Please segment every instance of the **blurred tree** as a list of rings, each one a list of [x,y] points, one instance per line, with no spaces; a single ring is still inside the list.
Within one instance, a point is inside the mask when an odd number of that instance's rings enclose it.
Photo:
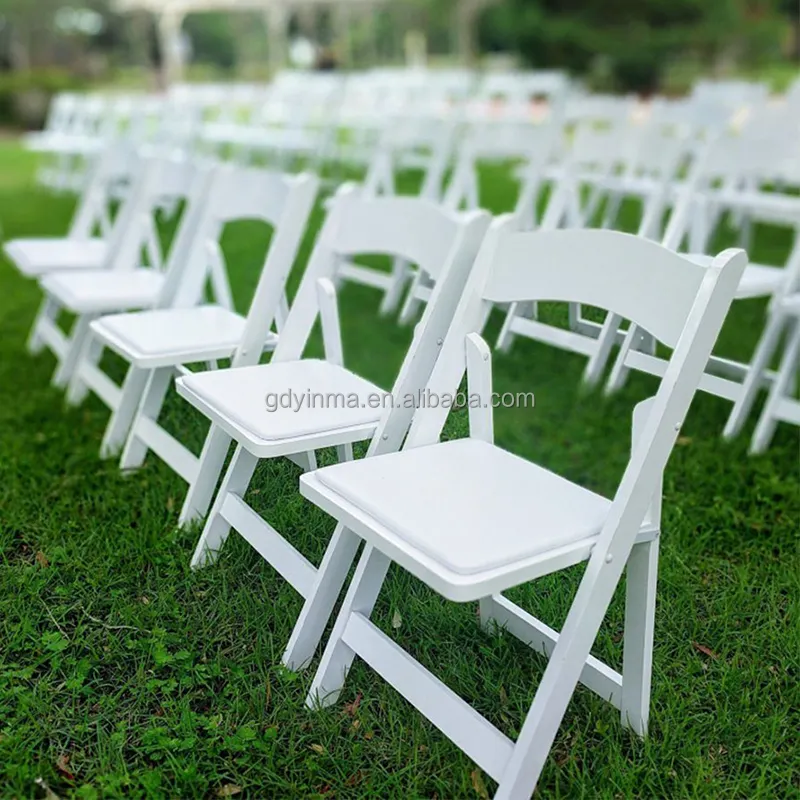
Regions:
[[[670,61],[689,55],[700,58],[709,66],[722,67],[728,62],[746,61],[753,62],[780,54],[781,25],[777,0],[506,0],[488,15],[488,28],[495,44],[503,40],[533,66],[562,67],[578,73],[590,73],[598,62],[609,64],[620,89],[648,92],[656,89],[663,70]]]
[[[211,64],[225,71],[232,70],[235,66],[237,61],[236,42],[233,29],[237,21],[235,15],[217,12],[189,14],[184,22],[183,29],[191,42],[192,50],[192,60],[202,63]],[[263,32],[263,25],[259,19],[257,29]],[[252,24],[252,19],[243,14],[242,16]]]
[[[21,70],[56,67],[69,67],[80,71],[87,67],[87,59],[93,52],[118,45],[118,38],[109,33],[109,0],[84,0],[70,5],[61,0],[0,0],[0,20],[4,33],[4,60],[12,69]]]
[[[789,17],[792,27],[792,56],[794,60],[800,62],[800,0],[780,0],[780,10]]]

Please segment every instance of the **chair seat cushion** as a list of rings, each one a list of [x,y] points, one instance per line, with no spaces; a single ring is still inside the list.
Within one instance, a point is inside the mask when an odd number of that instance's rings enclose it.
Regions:
[[[258,440],[269,441],[316,435],[326,432],[377,424],[384,407],[383,398],[386,393],[375,385],[344,368],[322,360],[305,359],[233,369],[198,373],[182,377],[178,382],[189,392],[183,395],[198,407],[213,410],[215,417],[229,420],[245,434]],[[282,401],[284,406],[270,410]]]
[[[464,439],[331,466],[315,472],[319,482],[365,512],[406,544],[410,558],[419,551],[458,575],[472,575],[505,566],[598,535],[609,510],[610,501],[547,470],[481,440]]]
[[[41,281],[43,290],[59,301],[63,306],[76,313],[104,313],[150,307],[157,301],[164,279],[162,274],[152,269],[141,268],[132,270],[85,270],[47,275]]]
[[[786,279],[787,274],[784,268],[753,263],[749,263],[745,269],[739,284],[736,295],[736,299],[745,299],[770,296],[780,289]],[[704,266],[710,266],[714,257],[709,255],[701,254],[684,254],[691,262]]]
[[[230,356],[241,342],[245,326],[245,318],[235,312],[217,305],[205,305],[196,307],[159,309],[112,315],[94,321],[91,327],[97,337],[132,362],[158,362],[160,366],[186,363]],[[272,336],[268,345],[273,346],[278,337]]]
[[[100,238],[81,239],[59,238],[27,238],[9,241],[4,246],[4,251],[9,259],[14,263],[22,274],[31,277],[37,277],[46,273],[55,271],[81,269],[99,269],[105,265],[107,253],[107,244]]]

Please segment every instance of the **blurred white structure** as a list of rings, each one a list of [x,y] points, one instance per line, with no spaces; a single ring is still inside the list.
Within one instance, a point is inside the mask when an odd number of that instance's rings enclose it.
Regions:
[[[267,30],[270,64],[275,70],[286,63],[289,43],[289,25],[291,14],[313,7],[327,7],[333,11],[337,27],[346,29],[349,24],[350,8],[359,7],[368,13],[386,0],[116,0],[115,7],[120,12],[144,11],[153,14],[156,19],[163,62],[163,68],[167,82],[171,83],[181,81],[185,57],[185,48],[181,33],[183,22],[189,14],[216,11],[234,12],[239,11],[262,12]]]

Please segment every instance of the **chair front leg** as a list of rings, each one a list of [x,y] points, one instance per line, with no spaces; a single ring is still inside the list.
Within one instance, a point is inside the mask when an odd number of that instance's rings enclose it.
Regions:
[[[318,705],[328,706],[336,702],[343,687],[347,675],[356,653],[342,640],[352,613],[358,613],[369,619],[391,563],[389,557],[370,545],[366,545],[329,639],[306,699],[306,705],[312,708]]]
[[[81,314],[75,322],[67,343],[64,355],[55,371],[51,382],[53,386],[60,388],[66,387],[76,368],[87,337],[90,331],[90,324],[93,318],[87,314]]]
[[[47,293],[41,303],[35,319],[30,331],[26,346],[29,353],[35,355],[41,352],[45,346],[45,341],[41,332],[43,327],[48,324],[52,325],[55,324],[59,309],[59,304]]]
[[[229,492],[244,497],[259,459],[238,444],[234,455],[219,490],[191,560],[191,567],[195,569],[203,567],[215,560],[229,534],[231,526],[222,515],[222,508]]]
[[[112,414],[106,427],[101,444],[100,457],[104,459],[116,455],[125,443],[146,388],[150,374],[148,370],[137,368],[131,365],[128,369],[123,385],[118,406],[112,410]]]
[[[754,433],[750,448],[750,454],[759,454],[764,452],[770,444],[778,422],[778,408],[784,398],[788,396],[794,384],[800,359],[800,320],[796,320],[788,337],[783,358],[777,374],[769,393],[768,398]]]
[[[162,367],[150,371],[140,402],[130,425],[127,439],[120,460],[120,470],[130,470],[140,468],[144,462],[149,448],[137,435],[137,427],[141,419],[148,419],[156,421],[163,405],[164,399],[172,378],[172,367]]]
[[[656,594],[659,550],[659,537],[652,540],[635,545],[627,562],[622,691],[620,711],[622,724],[643,737],[647,734],[650,704]]]
[[[70,379],[66,394],[66,403],[70,406],[76,406],[82,403],[88,393],[89,388],[82,374],[84,365],[88,368],[96,367],[101,359],[104,346],[92,333],[90,328],[87,334],[75,368]]]
[[[391,284],[385,293],[381,303],[379,313],[382,315],[388,315],[394,313],[398,306],[409,276],[409,267],[408,263],[402,259],[397,258],[393,260]]]
[[[617,339],[617,335],[622,321],[621,317],[609,312],[606,317],[599,335],[597,346],[588,361],[583,376],[583,382],[586,386],[593,387],[598,384],[607,365],[613,347]]]
[[[418,269],[414,274],[410,284],[409,290],[399,316],[398,320],[401,325],[409,324],[416,316],[421,305],[421,301],[418,295],[419,289],[424,286],[424,283],[422,271]]]
[[[723,437],[730,440],[740,433],[749,415],[762,384],[764,374],[780,341],[781,334],[785,328],[785,315],[779,311],[770,316],[763,334],[758,344],[752,360],[748,367],[740,393],[732,409],[723,431]]]
[[[179,517],[178,526],[184,527],[192,522],[203,518],[207,513],[228,452],[231,440],[230,436],[213,423],[207,435],[199,460],[197,476],[188,489]]]
[[[622,388],[626,382],[629,370],[625,363],[628,354],[634,345],[639,333],[638,328],[634,323],[630,323],[622,344],[618,353],[605,387],[603,392],[607,395],[610,395]]]
[[[521,309],[519,303],[515,302],[510,304],[503,324],[496,343],[496,348],[502,352],[507,352],[509,351],[515,335],[513,328],[514,321]]]
[[[560,635],[551,655],[510,759],[500,780],[495,800],[524,800],[532,795],[594,642],[618,583],[624,565],[611,560],[605,560],[601,551],[597,551],[590,560]]]
[[[314,582],[304,604],[282,658],[283,665],[292,670],[300,670],[309,664],[317,649],[356,554],[360,541],[359,537],[340,523],[335,530],[316,575]]]

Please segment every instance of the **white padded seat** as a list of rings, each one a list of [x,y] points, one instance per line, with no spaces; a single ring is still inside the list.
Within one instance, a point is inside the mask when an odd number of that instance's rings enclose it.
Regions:
[[[106,313],[148,307],[153,305],[157,300],[164,281],[163,275],[155,270],[147,268],[139,268],[131,270],[89,270],[47,275],[41,281],[42,288],[67,308],[77,313]]]
[[[385,391],[343,367],[322,360],[303,359],[294,361],[186,375],[176,381],[179,393],[258,456],[268,457],[274,454],[274,446],[282,442],[320,437],[330,433],[337,443],[362,440],[370,437],[383,412]],[[267,397],[288,398],[291,391],[292,407],[268,410]]]
[[[97,338],[137,367],[150,368],[226,358],[231,356],[241,342],[245,326],[245,318],[235,312],[215,304],[195,307],[159,309],[106,316],[93,322],[91,328]],[[274,348],[278,337],[273,334],[267,338],[267,349]]]
[[[37,277],[49,272],[86,269],[98,269],[105,266],[107,254],[107,244],[100,238],[80,239],[58,238],[24,238],[8,241],[4,246],[4,252],[22,274],[31,277]]]
[[[413,573],[419,573],[414,564],[428,562],[425,579],[430,580],[430,570],[437,572],[434,588],[453,600],[473,599],[471,593],[461,594],[471,582],[480,583],[485,577],[531,559],[592,538],[598,534],[610,508],[610,501],[561,477],[489,443],[474,439],[463,439],[324,468],[301,480],[315,480],[378,523],[370,533],[385,539],[379,546],[383,550],[386,540],[393,540],[392,558]]]

